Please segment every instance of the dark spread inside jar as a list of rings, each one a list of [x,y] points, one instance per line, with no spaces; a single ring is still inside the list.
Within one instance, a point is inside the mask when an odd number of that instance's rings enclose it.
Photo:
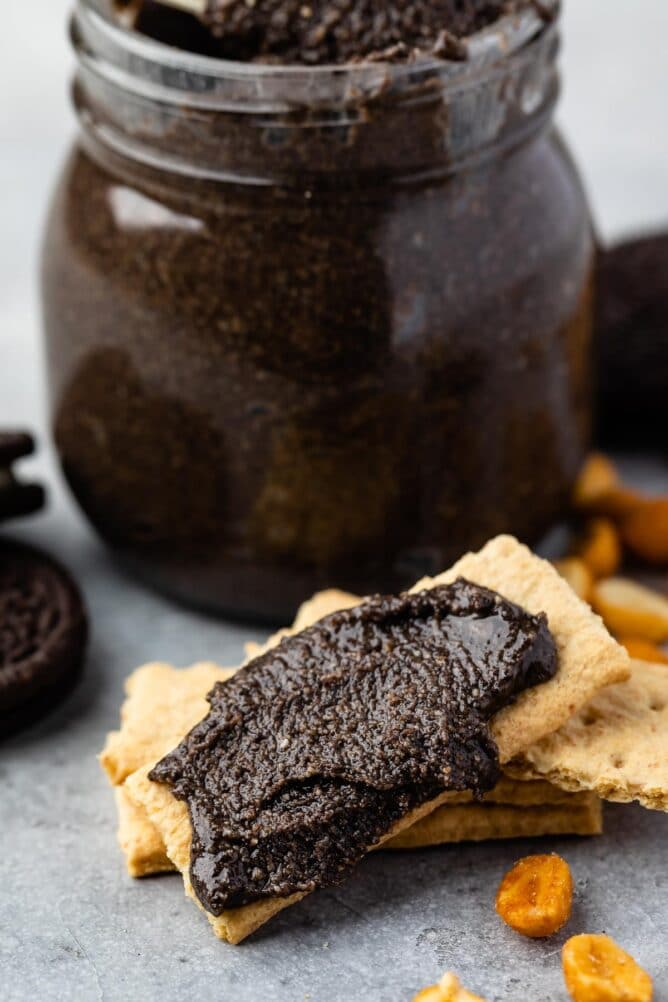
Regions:
[[[76,8],[74,37],[81,62],[75,93],[84,134],[67,166],[53,202],[43,256],[43,293],[55,440],[68,481],[93,525],[133,571],[172,596],[219,611],[285,623],[308,594],[335,585],[362,595],[400,591],[504,531],[533,544],[563,515],[588,442],[592,240],[584,195],[562,144],[548,127],[556,93],[556,30],[525,14],[492,31],[494,58],[469,44],[470,62],[340,68],[303,72],[196,59],[141,42],[136,32],[108,32],[90,10],[109,0],[82,0]],[[100,64],[104,86],[90,72],[91,57]]]
[[[462,40],[508,14],[530,6],[542,11],[536,0],[393,0],[389,3],[380,3],[376,0],[258,0],[210,0],[200,18],[153,0],[147,0],[141,7],[136,25],[139,31],[169,44],[222,58],[244,61],[305,64],[338,64],[360,60],[396,61],[416,58],[421,55],[460,59],[466,57],[466,47]]]
[[[499,776],[497,749],[488,729],[488,720],[523,690],[553,677],[557,667],[556,649],[544,615],[534,616],[493,592],[462,580],[415,594],[373,598],[356,608],[334,614],[262,655],[209,694],[210,712],[150,774],[152,780],[169,784],[175,797],[187,803],[192,825],[191,882],[200,901],[212,915],[263,898],[279,897],[335,884],[408,813],[446,791],[472,790],[478,796],[493,787]]]

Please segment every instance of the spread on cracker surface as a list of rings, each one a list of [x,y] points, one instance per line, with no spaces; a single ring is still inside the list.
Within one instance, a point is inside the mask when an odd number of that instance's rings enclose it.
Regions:
[[[156,765],[149,778],[169,785],[175,797],[187,803],[193,832],[190,879],[198,899],[212,915],[262,899],[285,896],[339,883],[369,850],[389,835],[397,821],[447,791],[487,792],[500,778],[497,750],[487,725],[490,718],[523,690],[552,678],[557,668],[557,652],[544,615],[533,616],[491,590],[461,580],[407,596],[373,598],[351,610],[335,613],[251,662],[228,682],[214,687],[209,696],[210,712],[173,751]]]
[[[182,875],[186,892],[203,909],[217,937],[238,944],[281,910],[297,902],[307,891],[260,899],[213,914],[198,897],[190,881],[194,832],[186,802],[174,798],[170,785],[150,780],[151,770],[208,712],[205,696],[214,683],[236,675],[212,665],[201,665],[182,673],[165,665],[150,665],[133,673],[127,684],[128,698],[123,708],[121,730],[111,734],[100,760],[113,784],[120,786],[122,840],[128,864],[136,874],[164,869],[171,863]],[[510,536],[501,536],[488,543],[480,552],[468,554],[437,578],[417,582],[413,594],[452,584],[460,577],[497,593],[532,617],[546,616],[557,651],[557,671],[553,678],[527,689],[490,718],[490,733],[504,765],[556,730],[606,686],[628,679],[630,662],[627,654],[610,636],[599,619],[547,562],[541,560]],[[471,837],[498,837],[500,830],[519,835],[527,819],[518,816],[520,804],[512,817],[481,818],[478,812],[492,809],[504,812],[509,790],[504,791],[498,805],[454,805],[455,816],[439,810],[452,802],[453,793],[442,793],[398,819],[382,845],[433,814],[435,825],[420,833],[421,844]],[[303,605],[293,627],[272,637],[263,648],[251,651],[256,658],[279,647],[282,638],[302,632],[339,609],[358,607],[363,600],[343,593],[326,592]],[[530,833],[541,834],[558,824],[557,831],[600,831],[600,807],[592,794],[585,794],[581,806],[585,813],[575,826],[563,813],[564,804],[551,804],[552,792],[545,807],[534,808],[543,815],[559,809],[563,816],[534,818]],[[530,792],[529,803],[546,794],[535,789]],[[476,818],[456,813],[465,808],[476,813]]]

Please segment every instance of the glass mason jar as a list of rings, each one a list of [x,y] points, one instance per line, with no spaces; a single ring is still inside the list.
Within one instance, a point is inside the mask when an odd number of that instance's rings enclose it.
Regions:
[[[94,0],[79,0],[71,25],[79,65],[73,92],[81,132],[55,194],[43,250],[43,297],[55,439],[67,479],[85,512],[110,546],[147,580],[192,604],[282,621],[315,589],[336,585],[362,594],[400,589],[503,530],[534,542],[560,517],[586,445],[589,425],[588,365],[594,247],[585,198],[574,167],[551,125],[559,85],[555,63],[559,28],[526,11],[474,36],[468,61],[304,68],[229,63],[172,49],[110,23]]]

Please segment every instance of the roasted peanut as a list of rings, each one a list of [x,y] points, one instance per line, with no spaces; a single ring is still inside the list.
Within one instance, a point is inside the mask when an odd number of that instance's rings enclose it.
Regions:
[[[622,557],[622,550],[618,533],[613,522],[606,518],[597,517],[589,520],[586,524],[583,532],[576,546],[575,553],[586,565],[595,578],[608,577],[614,574],[618,570]]]
[[[529,856],[520,860],[504,877],[499,887],[496,898],[496,911],[507,924],[516,931],[528,937],[537,938],[552,935],[568,921],[572,907],[573,883],[569,865],[560,857],[554,854]]]
[[[455,975],[448,971],[443,977],[438,985],[434,985],[424,989],[415,996],[413,1002],[485,1002],[480,997],[472,994],[463,988]]]
[[[636,637],[628,636],[621,636],[617,639],[626,649],[631,657],[637,660],[649,662],[656,664],[664,664],[668,665],[668,653],[651,642]]]
[[[444,998],[438,985],[433,985],[422,990],[414,997],[413,1002],[443,1002]]]
[[[576,508],[587,510],[600,498],[619,485],[619,479],[617,471],[613,463],[604,455],[600,453],[592,453],[587,458],[576,481],[573,493],[573,503]]]
[[[585,601],[590,601],[591,594],[593,583],[593,576],[590,569],[584,561],[576,557],[569,557],[554,562],[555,569],[568,583],[576,594]]]
[[[631,636],[654,643],[662,643],[668,640],[668,599],[660,594],[625,578],[613,577],[595,584],[592,595],[592,606],[601,615],[611,632],[618,636]]]
[[[632,553],[648,563],[662,565],[668,564],[668,497],[647,499],[630,511],[620,522],[620,531],[623,541]]]
[[[627,488],[620,482],[615,466],[602,454],[592,454],[585,464],[574,489],[573,504],[578,512],[610,518],[618,525],[622,540],[632,553],[648,563],[663,565],[668,564],[668,497],[650,498]]]
[[[567,989],[574,1002],[652,1002],[652,980],[633,958],[608,936],[583,934],[572,937],[565,943],[562,953],[562,966]]]
[[[621,482],[614,464],[602,454],[594,453],[587,460],[576,482],[573,495],[573,505],[577,511],[619,518],[632,511],[644,499],[638,493],[626,488]]]

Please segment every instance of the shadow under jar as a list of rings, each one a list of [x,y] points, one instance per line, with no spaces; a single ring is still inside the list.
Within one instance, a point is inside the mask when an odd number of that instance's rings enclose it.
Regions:
[[[587,442],[589,426],[589,346],[594,248],[586,203],[575,169],[550,124],[557,95],[557,22],[546,25],[530,12],[502,21],[472,38],[469,61],[309,68],[237,64],[177,51],[110,24],[90,0],[80,0],[71,27],[79,64],[73,93],[82,129],[52,204],[43,257],[43,296],[55,438],[67,479],[88,517],[115,551],[149,582],[189,602],[231,613],[285,621],[312,591],[333,584],[362,594],[403,588],[502,530],[534,542],[560,517]]]

